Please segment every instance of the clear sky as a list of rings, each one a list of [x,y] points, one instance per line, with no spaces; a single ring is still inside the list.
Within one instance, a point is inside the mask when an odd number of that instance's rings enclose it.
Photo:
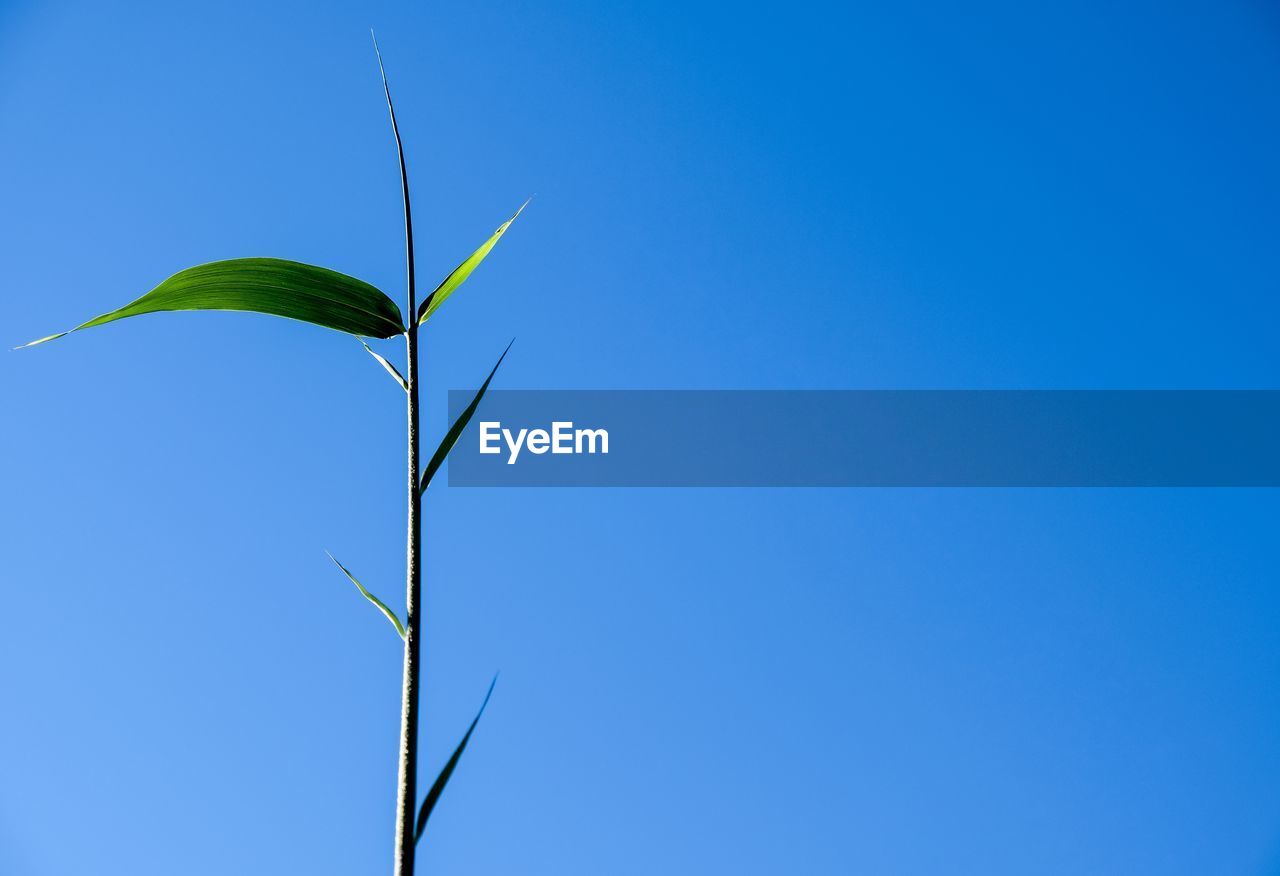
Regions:
[[[444,429],[446,390],[476,385],[511,336],[518,338],[497,382],[507,388],[1276,388],[1280,307],[1280,17],[1269,2],[637,3],[0,2],[0,178],[6,348],[127,302],[175,270],[212,259],[268,254],[331,266],[403,295],[398,178],[367,27],[377,27],[402,119],[415,189],[423,282],[446,272],[530,194],[535,202],[425,334],[429,433]],[[433,491],[427,513],[424,778],[432,777],[500,668],[499,687],[424,841],[428,874],[1272,874],[1280,872],[1280,495],[1263,490],[456,490]],[[400,643],[324,557],[328,548],[385,599],[398,600],[403,572],[402,397],[350,337],[266,316],[187,313],[125,321],[1,359],[0,874],[386,873],[390,868]]]

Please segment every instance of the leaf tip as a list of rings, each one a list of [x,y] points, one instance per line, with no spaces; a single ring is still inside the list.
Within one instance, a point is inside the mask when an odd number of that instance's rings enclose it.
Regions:
[[[503,233],[520,215],[533,199],[534,195],[530,195],[521,205],[517,210],[499,229],[499,233]]]
[[[69,334],[69,332],[60,332],[25,343],[12,348],[14,351],[32,347],[57,339]]]
[[[514,345],[515,338],[514,335],[504,350],[494,367],[493,372],[496,373],[496,371],[513,345]],[[492,372],[489,379],[492,379],[493,374]],[[487,380],[486,385],[487,387]]]
[[[388,91],[389,98],[389,87],[387,83],[387,78],[385,68],[374,30],[371,26],[370,31],[373,44],[380,71],[382,81],[384,85],[384,90]]]

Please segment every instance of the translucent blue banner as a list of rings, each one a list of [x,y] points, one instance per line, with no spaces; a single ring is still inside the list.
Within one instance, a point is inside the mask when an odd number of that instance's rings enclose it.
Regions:
[[[489,392],[449,458],[449,486],[727,487],[1280,487],[1280,391],[494,391]],[[475,396],[473,390],[449,392],[451,422]]]

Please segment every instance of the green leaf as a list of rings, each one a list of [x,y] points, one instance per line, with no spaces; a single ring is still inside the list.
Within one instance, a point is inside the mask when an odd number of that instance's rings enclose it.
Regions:
[[[392,610],[363,586],[334,556],[326,551],[328,556],[357,588],[364,597],[381,611],[394,626],[402,640],[406,637],[405,629],[400,620]]]
[[[368,353],[383,366],[383,367],[399,384],[404,391],[408,392],[408,385],[406,380],[390,361],[373,350],[363,339],[359,339],[361,344]]]
[[[486,707],[494,688],[497,678],[496,674],[478,712],[467,731],[428,792],[418,813],[416,825],[415,843],[421,839],[429,817],[439,799]]]
[[[428,463],[421,479],[420,492],[425,492],[434,475],[443,463],[474,414],[497,370],[514,341],[513,339],[503,353],[471,402],[450,428]]]
[[[421,304],[418,314],[418,324],[424,323],[443,303],[471,274],[486,257],[498,241],[527,205],[530,200],[526,200],[511,218],[498,227],[491,237],[456,268],[445,279]]]
[[[39,339],[23,346],[33,346],[82,329],[98,326],[123,318],[162,311],[214,310],[258,312],[304,321],[351,334],[385,339],[404,332],[400,309],[387,295],[365,282],[331,270],[295,262],[268,258],[250,258],[214,262],[190,268],[175,274],[134,302],[84,323],[71,330]]]

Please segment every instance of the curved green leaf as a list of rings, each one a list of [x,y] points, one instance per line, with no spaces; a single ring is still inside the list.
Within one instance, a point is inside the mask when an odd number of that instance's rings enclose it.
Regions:
[[[381,611],[386,618],[391,622],[402,639],[406,638],[406,632],[404,626],[395,613],[385,604],[364,587],[358,579],[330,553],[325,551],[329,557],[357,588],[366,599]]]
[[[376,352],[361,338],[359,338],[360,342],[364,348],[374,359],[380,363],[383,367],[398,383],[404,391],[408,392],[408,385],[406,380],[389,360]]]
[[[449,429],[427,465],[420,482],[420,492],[424,492],[473,416],[497,370],[514,341],[513,339],[506,348],[471,402]]]
[[[139,299],[69,330],[23,345],[30,346],[52,340],[76,331],[139,315],[165,311],[211,310],[258,312],[304,321],[355,335],[385,338],[404,332],[399,306],[381,291],[361,280],[327,269],[291,261],[268,258],[250,258],[212,262],[176,273]]]
[[[509,227],[526,207],[530,200],[526,200],[511,218],[498,227],[491,237],[456,268],[445,279],[422,303],[418,312],[418,324],[424,323],[470,275],[489,253]]]
[[[416,823],[415,843],[421,839],[429,817],[439,799],[486,707],[496,684],[497,676],[495,675],[478,712],[461,741],[443,768],[427,794],[419,810]]]

